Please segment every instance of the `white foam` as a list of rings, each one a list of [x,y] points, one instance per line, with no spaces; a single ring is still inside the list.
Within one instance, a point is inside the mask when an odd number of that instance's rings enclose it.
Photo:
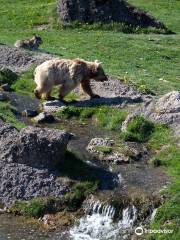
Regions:
[[[94,202],[89,204],[89,208],[91,208],[91,213],[88,214],[82,217],[77,224],[77,225],[70,229],[70,238],[74,240],[111,240],[123,239],[119,237],[123,235],[123,230],[132,228],[132,227],[137,216],[137,211],[135,207],[134,206],[124,209],[122,215],[122,219],[117,223],[113,223],[113,218],[115,214],[115,210],[113,206],[109,205],[104,205],[99,201]]]

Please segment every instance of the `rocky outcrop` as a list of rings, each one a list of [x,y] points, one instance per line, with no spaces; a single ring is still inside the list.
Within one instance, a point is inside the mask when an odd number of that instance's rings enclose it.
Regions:
[[[100,160],[109,164],[115,163],[116,164],[122,163],[129,162],[129,158],[123,154],[118,152],[114,150],[113,145],[114,147],[114,141],[107,138],[103,139],[104,138],[93,138],[89,143],[86,149],[90,153],[96,158]]]
[[[173,91],[166,94],[156,101],[152,101],[150,105],[144,110],[146,116],[148,116],[158,123],[164,123],[170,126],[175,126],[173,127],[179,126],[180,128],[180,92],[176,91]]]
[[[57,13],[61,21],[65,23],[72,21],[77,21],[85,23],[90,23],[99,22],[103,23],[120,22],[135,26],[146,27],[165,28],[164,24],[156,19],[145,12],[135,7],[123,0],[66,0],[59,0],[58,3]]]
[[[10,163],[16,163],[25,164],[34,167],[44,167],[53,168],[60,167],[63,163],[67,144],[70,138],[70,134],[62,131],[55,130],[44,128],[43,129],[36,127],[27,127],[23,129],[19,132],[12,126],[7,124],[1,123],[0,128],[0,156],[1,162]]]
[[[148,152],[146,148],[146,147],[139,143],[133,142],[125,142],[124,141],[123,146],[118,146],[118,144],[114,142],[114,141],[107,138],[103,139],[104,138],[92,138],[87,147],[87,151],[98,159],[109,164],[117,164],[128,163],[132,161],[136,161],[149,159],[148,158]]]
[[[8,45],[1,45],[0,43],[0,68],[7,69],[8,69],[16,73],[21,73],[21,72],[29,70],[30,67],[34,64],[40,64],[45,61],[54,58],[53,56],[49,54],[43,53],[34,54],[29,51],[26,51],[22,49],[19,49],[7,46]]]
[[[0,122],[0,200],[6,204],[8,204],[14,200],[19,199],[30,199],[34,197],[51,195],[56,196],[60,196],[66,190],[66,186],[62,183],[57,174],[54,170],[62,167],[64,160],[67,144],[70,138],[70,134],[62,131],[48,129],[46,128],[42,129],[35,127],[27,127],[19,131],[11,125]]]

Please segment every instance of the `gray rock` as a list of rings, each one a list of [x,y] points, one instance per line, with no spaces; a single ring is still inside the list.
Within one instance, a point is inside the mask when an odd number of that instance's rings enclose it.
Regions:
[[[38,112],[36,110],[26,109],[22,112],[22,116],[27,117],[34,117],[38,115]]]
[[[104,138],[92,138],[86,149],[89,152],[97,158],[103,162],[110,163],[120,164],[121,163],[126,163],[130,161],[130,158],[121,153],[119,153],[115,150],[113,149],[114,141],[107,138],[103,139]]]
[[[156,101],[151,102],[151,104],[146,108],[144,110],[145,115],[151,118],[156,122],[158,123],[162,123],[178,128],[176,127],[180,127],[180,92],[176,91],[174,91],[166,94]]]
[[[133,142],[124,142],[121,148],[120,146],[117,147],[115,142],[114,141],[107,138],[103,139],[104,138],[92,138],[86,149],[90,153],[98,159],[102,161],[102,162],[120,164],[124,163],[128,163],[131,161],[135,161],[144,160],[148,159],[148,151],[146,147],[139,143]]]
[[[15,200],[28,200],[35,197],[46,196],[60,196],[67,191],[67,187],[56,172],[58,171],[53,171],[54,168],[58,168],[63,165],[67,144],[71,134],[56,130],[51,130],[46,128],[42,129],[34,127],[28,127],[19,131],[11,125],[0,122],[0,202],[3,202],[6,206],[10,204]]]
[[[42,123],[53,123],[55,120],[54,116],[46,112],[41,112],[41,113],[37,115],[37,116],[32,119],[33,121],[34,122],[39,124]]]
[[[115,152],[113,152],[113,153],[102,158],[102,161],[108,163],[113,163],[119,165],[119,164],[128,163],[130,162],[130,157],[125,155],[121,153]]]
[[[91,140],[86,149],[87,149],[88,152],[93,153],[99,154],[102,151],[98,150],[98,147],[111,147],[114,143],[114,141],[107,138],[103,139],[104,138],[95,138],[91,139]]]
[[[155,112],[160,114],[175,113],[180,113],[180,92],[176,91],[172,91],[174,92],[170,92],[161,97],[156,103],[155,106]]]
[[[142,160],[147,160],[149,155],[148,152],[147,148],[142,144],[137,142],[124,142],[124,147],[123,145],[124,150],[124,154],[127,156],[129,156],[131,160],[137,161]]]
[[[10,163],[17,163],[24,164],[35,167],[45,167],[52,168],[61,167],[64,161],[64,157],[66,150],[67,144],[69,140],[71,135],[68,133],[61,131],[44,128],[43,129],[35,127],[27,127],[18,132],[18,130],[11,126],[7,124],[1,123],[0,128],[0,158],[1,162]]]
[[[46,112],[56,112],[60,110],[61,109],[66,106],[63,102],[56,100],[52,101],[43,102],[41,106],[42,110]]]
[[[19,49],[5,45],[0,45],[0,68],[7,68],[12,71],[16,73],[21,73],[30,69],[30,67],[34,64],[38,65],[47,60],[49,60],[54,58],[56,57],[46,53],[44,53],[39,51],[36,55],[29,51],[23,50],[24,49]],[[7,81],[6,81],[1,84],[6,83],[7,83]]]
[[[0,92],[0,101],[6,101],[8,98],[4,93]]]
[[[55,172],[51,172],[47,169],[43,169],[30,167],[23,164],[19,164],[15,163],[4,164],[0,163],[0,201],[6,206],[10,205],[13,201],[18,200],[28,200],[39,197],[56,196],[62,196],[68,189],[66,185],[60,180]]]

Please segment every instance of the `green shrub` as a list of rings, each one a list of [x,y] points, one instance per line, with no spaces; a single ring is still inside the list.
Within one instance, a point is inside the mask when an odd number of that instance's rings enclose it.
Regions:
[[[46,202],[42,200],[44,199],[37,199],[39,198],[28,201],[19,201],[15,202],[13,206],[10,208],[10,212],[15,214],[29,216],[36,218],[42,217],[45,214],[46,210]]]
[[[75,185],[71,192],[67,193],[65,196],[65,200],[69,210],[76,210],[80,207],[82,203],[86,198],[88,195],[93,193],[97,190],[98,186],[97,182],[96,184],[91,182],[83,182]]]
[[[4,68],[0,70],[0,85],[8,83],[10,85],[11,85],[18,79],[18,75],[10,70],[11,69],[5,68]]]
[[[148,141],[151,135],[154,130],[154,125],[151,121],[146,119],[142,116],[138,115],[129,123],[127,128],[127,132],[122,135],[125,141],[131,141],[144,142]]]

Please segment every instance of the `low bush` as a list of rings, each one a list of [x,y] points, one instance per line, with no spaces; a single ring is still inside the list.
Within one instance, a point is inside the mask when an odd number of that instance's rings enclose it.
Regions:
[[[151,121],[146,119],[142,116],[138,115],[129,123],[127,128],[127,132],[122,134],[123,137],[125,141],[131,141],[144,142],[148,141],[151,135],[154,130],[154,125]]]

